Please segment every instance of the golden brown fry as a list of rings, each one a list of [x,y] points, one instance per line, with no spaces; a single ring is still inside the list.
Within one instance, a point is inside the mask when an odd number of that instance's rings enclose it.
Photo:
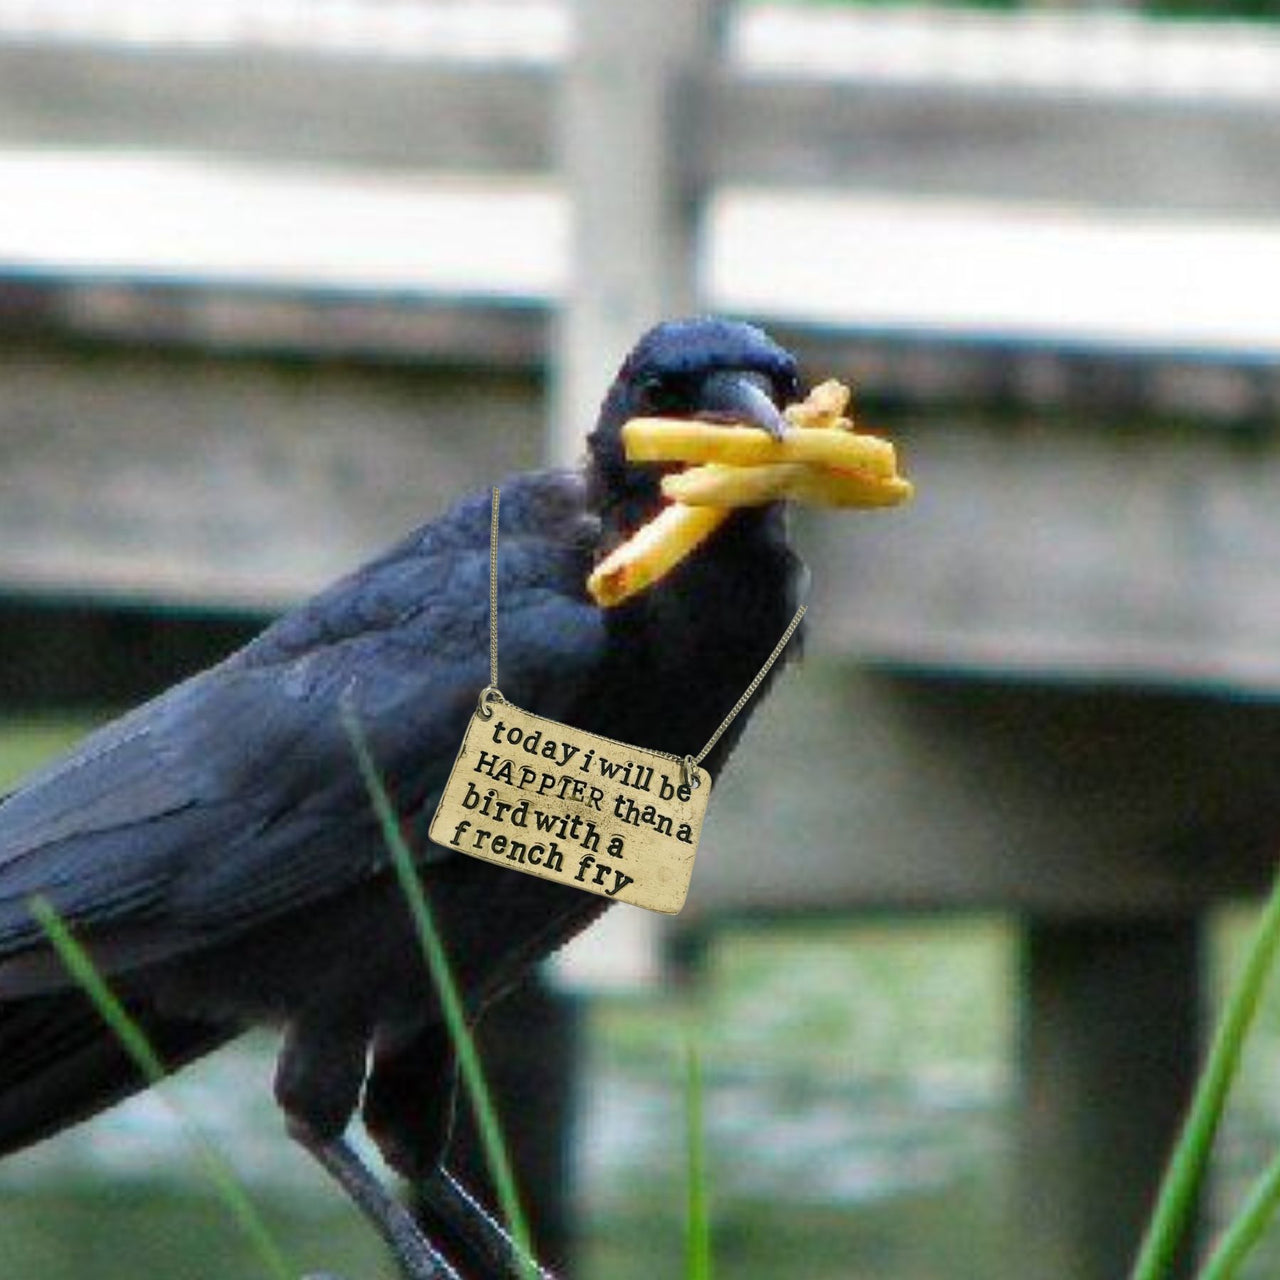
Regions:
[[[793,501],[813,506],[841,508],[885,508],[899,505],[913,497],[913,485],[901,477],[874,477],[854,471],[841,471],[830,468],[804,468],[783,496]]]
[[[777,463],[751,467],[732,466],[720,463],[709,463],[662,477],[663,497],[692,506],[708,506],[726,508],[764,505],[782,499],[806,469],[802,463]]]
[[[817,506],[883,508],[906,502],[913,492],[910,483],[897,476],[879,477],[856,471],[789,463],[746,468],[713,463],[665,476],[662,481],[663,496],[693,506],[731,508],[762,505],[784,499]]]
[[[751,465],[773,460],[770,452],[775,442],[756,427],[719,425],[693,420],[642,417],[629,420],[622,428],[622,438],[627,458],[631,461],[650,462],[676,461],[694,463],[718,461],[742,465]]]
[[[850,388],[837,380],[831,379],[814,387],[804,401],[787,406],[784,410],[784,417],[791,426],[809,429],[824,429],[835,428],[852,431],[852,424],[847,415],[851,395]]]
[[[632,461],[705,463],[712,462],[748,467],[782,463],[804,463],[858,471],[874,476],[891,477],[896,474],[896,455],[892,444],[883,438],[841,430],[796,430],[777,440],[756,428],[718,425],[690,420],[635,418],[625,424],[621,434],[628,459]]]
[[[666,507],[652,520],[598,564],[588,579],[587,590],[598,605],[608,607],[618,604],[662,578],[708,537],[729,516],[729,509],[709,506],[695,507],[673,504]]]

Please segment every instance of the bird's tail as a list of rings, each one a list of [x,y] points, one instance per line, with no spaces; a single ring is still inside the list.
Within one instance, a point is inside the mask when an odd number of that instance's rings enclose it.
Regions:
[[[93,1006],[79,991],[30,996],[0,1005],[0,1157],[26,1147],[100,1111],[146,1086],[146,1079]],[[208,1053],[238,1033],[239,1028],[230,1024],[160,1016],[142,1007],[129,1009],[163,1063],[174,1069]]]

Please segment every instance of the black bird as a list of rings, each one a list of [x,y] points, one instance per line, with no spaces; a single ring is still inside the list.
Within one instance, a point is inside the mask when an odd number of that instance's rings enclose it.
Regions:
[[[429,820],[488,672],[489,492],[469,498],[278,621],[233,655],[93,734],[0,804],[0,1155],[25,1147],[143,1087],[144,1080],[65,971],[30,912],[33,895],[44,897],[71,927],[168,1065],[177,1068],[261,1022],[284,1029],[274,1089],[291,1133],[316,1155],[376,1221],[415,1280],[457,1274],[353,1154],[342,1137],[356,1109],[393,1169],[426,1187],[430,1235],[489,1275],[500,1268],[466,1229],[465,1195],[442,1170],[455,1064],[398,886],[339,716],[343,699],[350,701],[407,827],[447,947],[472,1012],[593,921],[606,899],[459,856],[425,839]],[[504,481],[498,573],[502,692],[522,708],[630,743],[682,755],[699,751],[760,667],[795,610],[801,566],[787,544],[780,505],[740,510],[664,581],[612,610],[597,608],[584,591],[592,565],[658,510],[661,467],[626,462],[618,431],[630,416],[656,413],[781,428],[780,407],[800,394],[795,360],[757,328],[725,319],[663,323],[642,337],[605,397],[583,470],[530,472]],[[746,722],[740,717],[704,762],[715,777]]]

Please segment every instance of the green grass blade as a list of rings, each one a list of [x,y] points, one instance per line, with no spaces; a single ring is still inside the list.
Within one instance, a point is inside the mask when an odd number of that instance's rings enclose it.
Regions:
[[[1241,1265],[1268,1228],[1280,1203],[1280,1156],[1277,1156],[1256,1181],[1245,1203],[1222,1233],[1199,1274],[1199,1280],[1233,1280]]]
[[[539,1270],[533,1258],[529,1228],[521,1206],[500,1125],[447,956],[398,817],[380,777],[359,721],[349,705],[343,704],[342,719],[420,939],[429,974],[437,990],[443,1014],[454,1048],[506,1227],[518,1251],[521,1271],[526,1280],[537,1280]]]
[[[39,896],[30,899],[30,910],[68,970],[149,1083],[173,1112],[199,1159],[205,1174],[229,1213],[250,1242],[268,1274],[279,1280],[293,1280],[296,1274],[234,1172],[214,1146],[165,1093],[169,1073],[142,1030],[115,995],[83,947],[76,940],[49,900]]]
[[[1227,1097],[1239,1065],[1244,1043],[1256,1014],[1280,941],[1280,879],[1269,896],[1242,974],[1230,996],[1199,1079],[1183,1129],[1172,1156],[1130,1280],[1163,1280],[1169,1274],[1180,1244],[1188,1230]]]
[[[712,1280],[712,1255],[705,1158],[704,1097],[700,1058],[697,1049],[690,1043],[686,1053],[686,1149],[687,1175],[685,1280]]]

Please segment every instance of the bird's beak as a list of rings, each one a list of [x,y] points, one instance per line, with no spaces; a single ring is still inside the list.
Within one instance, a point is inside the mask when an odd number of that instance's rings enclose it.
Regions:
[[[769,382],[763,375],[753,372],[725,370],[712,373],[702,383],[695,417],[699,420],[752,426],[764,431],[775,439],[781,439],[788,426],[771,395]]]

